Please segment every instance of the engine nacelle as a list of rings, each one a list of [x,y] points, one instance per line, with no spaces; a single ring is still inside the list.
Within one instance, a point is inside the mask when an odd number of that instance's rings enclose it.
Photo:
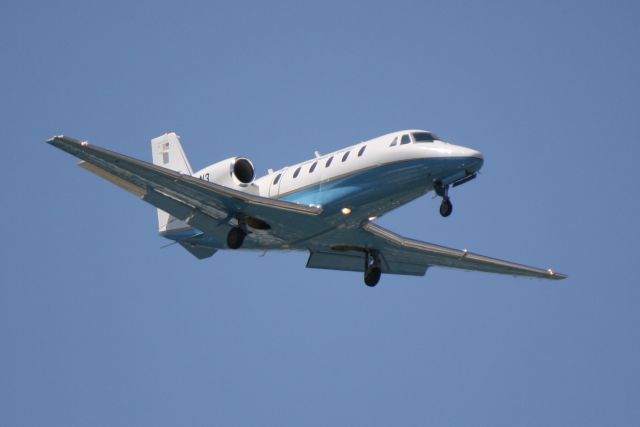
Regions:
[[[249,159],[242,157],[234,157],[221,161],[206,167],[193,174],[197,178],[242,191],[246,191],[252,193],[257,192],[257,188],[253,182],[255,178],[255,169],[252,163]]]

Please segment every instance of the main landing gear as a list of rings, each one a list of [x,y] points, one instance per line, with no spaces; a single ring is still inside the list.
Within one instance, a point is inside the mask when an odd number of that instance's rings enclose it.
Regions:
[[[247,216],[243,214],[237,214],[235,217],[237,221],[237,226],[232,227],[229,231],[227,237],[227,246],[231,249],[238,249],[242,246],[245,239],[248,234],[254,231],[249,231],[249,227],[255,230],[268,230],[271,228],[269,224],[262,220],[254,217]]]
[[[381,270],[380,265],[379,258],[377,253],[373,251],[366,251],[365,254],[364,279],[365,284],[370,287],[373,287],[377,285],[380,279],[381,275]]]
[[[446,217],[450,216],[453,210],[453,206],[448,195],[449,186],[442,185],[441,183],[436,183],[434,187],[435,191],[438,196],[442,197],[442,201],[439,210],[441,216]]]
[[[241,227],[234,227],[230,229],[230,230],[227,236],[227,246],[231,249],[239,249],[242,245],[247,234]]]
[[[237,217],[238,225],[230,229],[227,236],[227,246],[231,249],[238,249],[242,246],[245,239],[248,233],[246,220],[244,216],[238,215]]]

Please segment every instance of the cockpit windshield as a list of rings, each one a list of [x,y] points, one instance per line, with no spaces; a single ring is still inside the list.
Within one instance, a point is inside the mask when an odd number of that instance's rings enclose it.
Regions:
[[[436,140],[440,140],[436,135],[430,132],[414,132],[413,135],[414,139],[416,143],[433,142]]]

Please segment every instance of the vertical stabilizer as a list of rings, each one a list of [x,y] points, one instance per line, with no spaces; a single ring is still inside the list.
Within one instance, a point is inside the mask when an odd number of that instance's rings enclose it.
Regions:
[[[171,133],[167,133],[151,140],[153,159],[153,163],[184,174],[192,175],[192,170],[181,145],[179,136],[173,132]]]
[[[160,166],[179,172],[183,174],[192,175],[192,170],[187,158],[182,148],[178,135],[172,132],[158,137],[151,140],[151,144],[153,164]],[[158,208],[159,233],[165,234],[191,228],[189,225],[179,220]]]

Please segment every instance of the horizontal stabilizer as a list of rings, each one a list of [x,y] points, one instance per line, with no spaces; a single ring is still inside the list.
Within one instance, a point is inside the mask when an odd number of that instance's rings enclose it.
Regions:
[[[217,252],[217,249],[208,246],[204,246],[184,241],[182,242],[178,242],[180,245],[196,257],[196,258],[201,259],[209,258]]]

